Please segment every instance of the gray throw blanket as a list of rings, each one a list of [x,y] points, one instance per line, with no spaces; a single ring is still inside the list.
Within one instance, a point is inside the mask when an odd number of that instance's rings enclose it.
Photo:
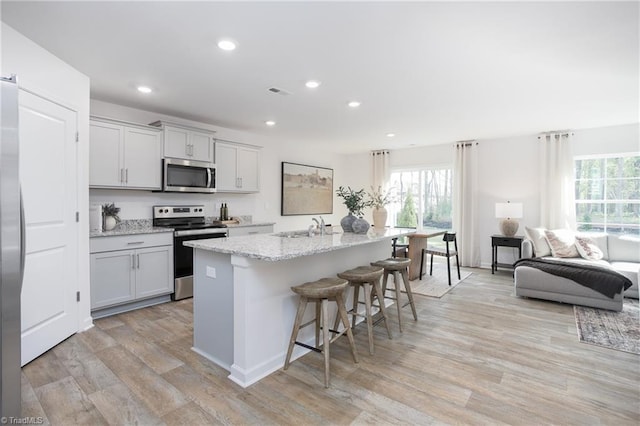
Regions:
[[[616,294],[631,287],[632,283],[628,278],[616,271],[601,266],[593,265],[575,264],[549,259],[534,258],[532,259],[521,259],[515,262],[514,267],[523,266],[527,266],[538,269],[544,272],[570,279],[577,283],[592,289],[608,297],[613,299]]]

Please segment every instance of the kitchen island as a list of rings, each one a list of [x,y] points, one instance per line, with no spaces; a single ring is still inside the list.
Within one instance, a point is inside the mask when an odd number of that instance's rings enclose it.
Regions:
[[[290,287],[325,277],[333,277],[339,272],[391,256],[391,238],[415,232],[407,229],[387,229],[375,232],[372,228],[367,234],[339,233],[309,236],[301,233],[257,235],[190,241],[183,244],[194,248],[194,337],[193,350],[229,371],[229,378],[243,387],[249,386],[283,366],[297,305],[297,298]],[[308,327],[299,334],[299,339],[314,344],[313,327]],[[292,360],[306,353],[308,349],[296,346]],[[314,314],[313,309],[307,309],[304,321],[311,319]],[[334,308],[329,315],[336,315]]]

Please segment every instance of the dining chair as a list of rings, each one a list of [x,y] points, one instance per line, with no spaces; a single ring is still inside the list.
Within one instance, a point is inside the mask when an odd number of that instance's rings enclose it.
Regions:
[[[430,267],[430,275],[432,275],[433,269],[433,255],[446,257],[448,277],[448,283],[451,287],[451,275],[450,258],[455,256],[458,276],[459,281],[461,279],[457,246],[456,233],[452,232],[446,232],[443,237],[443,241],[445,242],[445,248],[427,244],[426,248],[422,249],[419,279],[422,279],[424,263],[424,258],[426,254],[430,255],[431,266]],[[453,243],[453,250],[451,249],[450,244]]]

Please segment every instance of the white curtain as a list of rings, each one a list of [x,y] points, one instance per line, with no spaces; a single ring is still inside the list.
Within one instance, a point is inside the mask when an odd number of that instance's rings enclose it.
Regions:
[[[540,135],[540,162],[541,191],[540,214],[540,226],[550,229],[576,229],[574,181],[574,167],[571,143],[571,133],[554,133]]]
[[[459,258],[461,266],[476,267],[480,266],[480,249],[478,233],[478,157],[478,143],[469,141],[457,143],[454,148],[455,152],[453,175],[453,229],[457,234]]]
[[[388,150],[371,151],[371,167],[372,173],[371,180],[373,189],[377,190],[379,185],[384,190],[388,190],[388,183],[390,179],[390,167],[389,169],[390,160],[389,162],[390,154]]]

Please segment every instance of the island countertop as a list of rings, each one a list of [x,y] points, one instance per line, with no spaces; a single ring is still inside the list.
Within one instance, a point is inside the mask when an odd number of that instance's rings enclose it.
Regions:
[[[309,237],[298,232],[254,235],[211,239],[187,241],[183,245],[199,249],[241,256],[266,261],[278,261],[292,259],[299,257],[317,254],[370,243],[414,233],[414,229],[387,228],[377,231],[372,228],[365,234],[343,233],[333,233],[322,236],[316,235]],[[282,236],[290,233],[293,237]]]

